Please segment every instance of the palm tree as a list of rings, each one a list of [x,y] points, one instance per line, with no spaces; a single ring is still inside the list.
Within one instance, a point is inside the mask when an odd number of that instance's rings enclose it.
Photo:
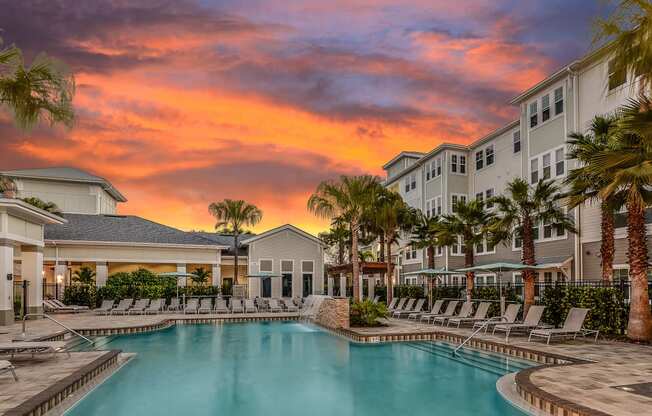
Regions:
[[[236,200],[226,199],[220,202],[210,204],[208,208],[209,212],[216,218],[217,222],[215,228],[220,230],[225,233],[233,235],[234,239],[234,282],[237,283],[238,279],[239,236],[244,232],[246,227],[256,226],[262,219],[263,214],[261,210],[254,205],[250,204],[243,200]]]
[[[96,274],[93,270],[86,266],[84,266],[75,271],[72,277],[73,281],[74,281],[83,285],[90,285],[94,282],[94,278]]]
[[[412,237],[412,244],[417,248],[425,248],[427,251],[427,266],[430,270],[435,268],[435,253],[436,247],[441,247],[442,245],[439,240],[439,234],[440,216],[435,216],[429,217],[420,213],[415,220],[414,231]]]
[[[446,246],[450,246],[455,245],[461,242],[465,260],[465,267],[470,267],[474,266],[474,248],[478,245],[483,244],[489,238],[489,230],[488,225],[493,221],[495,217],[493,213],[485,210],[484,202],[479,200],[473,200],[469,202],[457,202],[453,208],[453,213],[442,216],[441,221],[438,226],[439,243]],[[466,298],[470,302],[474,285],[474,272],[470,271],[466,273]]]
[[[573,221],[558,203],[561,198],[558,186],[552,181],[546,181],[540,180],[533,189],[523,178],[516,178],[506,185],[506,195],[497,196],[492,199],[497,208],[498,216],[490,226],[491,239],[493,244],[503,243],[510,245],[514,238],[519,239],[522,243],[522,264],[531,266],[536,265],[535,240],[535,230],[542,224],[549,224],[559,230],[575,232]],[[524,293],[524,314],[534,302],[534,294],[535,272],[531,270],[524,270],[523,279],[525,284]]]
[[[13,112],[15,121],[20,128],[27,129],[36,124],[42,118],[51,124],[60,123],[71,126],[74,118],[72,103],[75,89],[74,77],[65,69],[61,63],[42,55],[37,56],[29,67],[25,67],[22,52],[15,45],[0,50],[0,106],[6,106]]]
[[[191,274],[194,276],[191,276],[191,281],[192,279],[193,284],[202,286],[207,283],[208,279],[211,275],[211,272],[202,267],[197,267]]]
[[[26,198],[22,198],[22,202],[23,201],[29,204],[38,208],[57,215],[62,215],[62,211],[60,209],[55,203],[51,202],[46,202],[36,197],[28,197]]]
[[[617,119],[613,116],[596,116],[592,121],[587,134],[577,133],[571,133],[567,142],[569,146],[568,159],[577,159],[581,166],[570,171],[565,181],[569,188],[567,204],[572,209],[587,201],[600,200],[601,218],[601,244],[600,249],[603,283],[612,284],[614,271],[613,266],[615,248],[614,229],[614,212],[621,208],[624,202],[621,196],[617,194],[605,199],[599,197],[600,190],[606,186],[605,176],[594,174],[589,164],[593,156],[598,153],[607,150],[610,146],[614,146],[617,130]]]
[[[12,179],[6,176],[0,175],[0,196],[8,198],[15,198],[16,186]]]
[[[652,100],[643,96],[635,100],[631,100],[619,110],[619,136],[617,145],[593,156],[588,162],[593,174],[604,177],[606,185],[600,192],[600,197],[609,198],[620,193],[624,195],[627,211],[627,223],[629,274],[631,285],[631,298],[627,334],[630,339],[637,341],[652,341],[652,314],[650,310],[647,273],[648,267],[648,253],[646,239],[645,214],[646,208],[652,205],[652,131]]]
[[[324,241],[325,244],[330,247],[336,247],[337,253],[338,264],[345,264],[345,251],[347,243],[350,239],[349,231],[344,224],[340,221],[335,220],[331,225],[331,229],[329,231],[320,233],[319,238]]]
[[[338,181],[326,181],[319,184],[314,194],[310,196],[307,206],[310,211],[321,217],[332,219],[336,217],[340,218],[347,223],[351,234],[351,252],[356,254],[351,256],[353,280],[353,291],[354,299],[360,301],[361,297],[359,283],[360,273],[358,254],[358,243],[360,228],[360,223],[366,210],[370,207],[373,201],[374,190],[377,186],[379,181],[376,177],[368,175],[362,176],[341,176]]]

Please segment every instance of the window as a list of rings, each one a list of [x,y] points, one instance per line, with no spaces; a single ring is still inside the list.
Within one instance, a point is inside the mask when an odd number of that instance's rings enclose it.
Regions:
[[[537,126],[538,124],[538,106],[536,101],[531,103],[530,104],[529,111],[530,123],[530,127],[532,128]]]
[[[519,153],[521,150],[521,142],[520,131],[515,131],[513,134],[513,153]]]
[[[493,164],[494,162],[494,147],[492,144],[485,149],[486,162],[486,166],[489,166]]]
[[[441,174],[441,168],[442,170],[441,163],[441,157],[437,157],[435,160],[436,164],[436,176],[440,176]]]
[[[414,173],[405,177],[405,192],[407,193],[411,191],[412,190],[416,189],[416,173]]]
[[[481,255],[484,254],[491,254],[495,253],[495,246],[493,245],[485,239],[481,242],[475,245],[475,254]]]
[[[410,190],[410,179],[411,178],[407,177],[405,179],[405,191],[407,194]]]
[[[554,99],[555,115],[558,115],[564,112],[564,108],[563,87],[560,87],[554,90]]]
[[[522,247],[523,242],[521,238],[519,236],[515,236],[513,240],[513,248],[516,249],[521,249]]]
[[[466,172],[466,157],[462,155],[460,155],[460,170],[459,168],[460,174],[465,174]]]
[[[432,200],[428,200],[427,199],[425,208],[426,212],[425,213],[426,217],[431,218],[434,214],[434,199],[430,199]]]
[[[559,176],[564,175],[565,169],[565,165],[564,148],[560,148],[555,151],[555,172],[556,176]]]
[[[488,208],[492,208],[493,207],[493,203],[491,200],[492,197],[493,199],[494,193],[494,189],[492,188],[485,190],[486,207]]]
[[[442,198],[443,197],[439,196],[434,199],[434,213],[437,215],[442,215]]]
[[[314,271],[314,262],[312,261],[302,261],[302,272],[305,273],[313,273]]]
[[[543,179],[546,180],[551,178],[551,157],[550,153],[548,153],[543,155],[542,159],[543,173]]]
[[[438,157],[427,164],[426,165],[426,180],[434,179],[435,178],[441,175],[441,159],[442,158]]]
[[[608,86],[610,91],[626,83],[627,77],[626,70],[623,68],[616,68],[615,61],[611,60],[608,64]]]
[[[535,184],[537,183],[539,179],[538,168],[538,158],[537,160],[536,158],[531,160],[530,164],[531,176],[531,184]]]
[[[451,155],[451,172],[456,173],[458,172],[458,156],[456,155]]]
[[[466,195],[456,194],[452,194],[451,197],[451,212],[456,212],[456,208],[458,204],[465,204],[466,202]]]
[[[550,119],[550,108],[549,95],[547,94],[541,97],[541,104],[542,109],[541,118],[542,123]]]
[[[484,196],[483,192],[478,192],[480,193],[476,193],[475,198],[475,199],[479,201],[483,201],[484,197]]]
[[[453,244],[451,247],[451,254],[454,255],[459,255],[463,254],[465,250],[464,251],[463,241],[462,239],[459,235],[457,239],[458,240],[457,244]]]
[[[281,260],[282,289],[282,297],[292,297],[292,291],[293,269],[294,264],[292,260]]]
[[[443,247],[441,246],[437,246],[435,250],[436,250],[436,256],[442,256],[443,254]]]
[[[270,272],[270,274],[273,270],[273,260],[265,260],[261,259],[260,261],[259,259],[259,271],[262,272]]]
[[[544,239],[548,239],[552,238],[553,234],[552,235],[553,229],[553,228],[552,224],[548,222],[543,224],[543,237]]]
[[[313,279],[314,265],[313,261],[302,261],[302,294],[304,298],[310,295],[315,294],[313,290]]]
[[[476,159],[476,170],[479,170],[483,168],[484,162],[484,155],[483,151],[479,151],[475,153]]]
[[[417,252],[416,248],[412,247],[407,247],[405,253],[405,259],[408,260],[413,260],[417,258]]]
[[[453,154],[451,156],[451,172],[454,173],[462,174],[466,174],[466,156],[463,155]]]

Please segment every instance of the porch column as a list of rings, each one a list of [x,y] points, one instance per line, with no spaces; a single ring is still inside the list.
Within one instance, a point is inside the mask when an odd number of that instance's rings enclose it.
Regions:
[[[185,287],[187,284],[187,277],[181,277],[183,278],[178,278],[177,281],[178,286]],[[186,273],[186,264],[183,264],[179,263],[178,265],[177,263],[177,273]]]
[[[14,249],[12,244],[7,240],[0,239],[0,326],[13,324],[14,320],[13,301],[13,280],[8,280],[7,275],[9,274],[13,274],[13,261]]]
[[[96,286],[101,287],[101,286],[105,286],[108,278],[108,263],[106,262],[96,262]]]
[[[361,299],[363,299],[364,280],[365,279],[363,274],[360,274],[359,283],[358,281],[359,287],[359,291]]]
[[[333,296],[333,294],[334,278],[330,276],[328,278],[328,283],[327,292],[328,296]]]
[[[213,265],[212,266],[212,285],[215,287],[222,287],[221,270],[220,264],[215,264]]]
[[[342,297],[346,297],[347,281],[346,275],[344,273],[340,273],[340,296]]]
[[[249,298],[252,299],[262,296],[261,289],[260,279],[258,278],[249,277],[251,278],[248,278],[248,282]]]
[[[369,293],[368,295],[369,299],[373,300],[375,296],[375,279],[376,281],[375,275],[369,279],[369,283],[368,285],[369,289]]]
[[[36,246],[21,246],[21,270],[23,280],[29,281],[28,290],[28,313],[43,313],[43,248]]]

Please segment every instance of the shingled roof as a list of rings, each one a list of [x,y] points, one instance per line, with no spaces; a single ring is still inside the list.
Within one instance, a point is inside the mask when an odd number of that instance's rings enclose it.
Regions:
[[[202,231],[194,232],[194,234],[203,238],[208,239],[219,245],[229,246],[229,248],[224,251],[223,254],[233,256],[234,252],[233,246],[234,244],[234,239],[233,235],[218,233],[214,233]],[[247,246],[242,244],[239,248],[239,256],[246,256],[248,251]],[[243,240],[250,238],[255,235],[250,233],[246,233],[239,236],[239,240],[240,244]]]
[[[227,245],[212,239],[205,238],[195,233],[184,231],[135,216],[110,215],[64,214],[63,217],[69,222],[61,225],[46,225],[45,230],[45,240],[64,241],[84,241],[126,243],[186,245],[214,247]]]

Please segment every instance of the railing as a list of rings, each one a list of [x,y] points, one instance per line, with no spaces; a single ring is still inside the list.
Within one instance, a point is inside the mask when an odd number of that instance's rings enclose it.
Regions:
[[[36,317],[39,316],[47,319],[53,322],[62,327],[68,331],[90,343],[90,344],[94,344],[94,341],[84,336],[78,332],[46,314],[36,313],[29,313],[24,315],[22,325],[22,336],[24,340],[26,337],[26,322],[28,317],[32,316]]]
[[[502,316],[495,316],[497,317],[492,317],[487,320],[483,322],[483,324],[468,337],[457,347],[456,347],[452,353],[454,355],[456,355],[459,350],[468,342],[478,333],[482,330],[487,327],[487,326],[492,320],[496,321],[499,320],[501,321],[505,318]]]

